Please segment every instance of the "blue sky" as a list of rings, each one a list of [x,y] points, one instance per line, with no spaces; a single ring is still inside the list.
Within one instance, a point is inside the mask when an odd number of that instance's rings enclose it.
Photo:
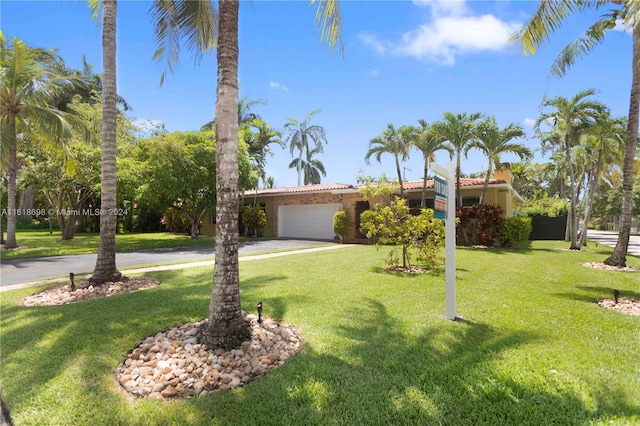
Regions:
[[[316,6],[309,7],[307,1],[242,1],[240,8],[240,95],[267,102],[254,108],[274,128],[282,128],[288,116],[301,120],[312,110],[323,109],[312,121],[326,128],[328,143],[320,158],[327,170],[323,183],[354,183],[360,169],[374,178],[384,172],[391,177],[395,176],[393,156],[386,155],[368,165],[363,161],[370,140],[381,133],[389,122],[397,126],[417,123],[417,119],[440,120],[444,111],[493,114],[502,127],[514,121],[523,125],[530,138],[521,141],[536,150],[540,143],[533,138],[532,123],[539,114],[542,95],[571,97],[580,90],[592,87],[599,89],[598,99],[610,107],[614,116],[627,115],[631,75],[631,37],[623,31],[612,31],[604,43],[575,65],[563,79],[549,76],[549,67],[561,49],[585,30],[601,12],[576,17],[534,56],[525,57],[506,42],[510,34],[528,19],[539,3],[526,1],[342,1],[344,58],[322,45],[313,21]],[[133,106],[132,117],[164,123],[168,131],[195,130],[214,117],[216,72],[215,53],[207,54],[197,66],[184,48],[178,70],[159,87],[162,65],[151,61],[155,47],[148,2],[120,0],[118,7],[118,92]],[[21,38],[33,47],[56,48],[70,67],[80,67],[85,54],[97,73],[102,71],[100,26],[81,1],[6,1],[0,2],[0,23],[5,36]],[[277,186],[296,186],[296,171],[287,167],[292,158],[288,149],[275,148],[267,167],[267,175],[275,177]],[[415,150],[405,169],[406,179],[417,180],[422,176],[422,155]],[[475,150],[463,162],[463,172],[470,173],[486,168],[486,159]],[[441,165],[450,160],[444,151],[435,157]],[[506,155],[504,161],[516,160]]]

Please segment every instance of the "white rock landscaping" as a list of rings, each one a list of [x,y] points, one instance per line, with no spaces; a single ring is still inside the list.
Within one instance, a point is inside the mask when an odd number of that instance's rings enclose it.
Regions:
[[[135,396],[163,399],[184,398],[231,389],[248,383],[282,365],[294,355],[300,352],[301,339],[297,332],[291,325],[266,318],[259,324],[255,315],[246,315],[252,330],[252,339],[242,343],[240,348],[227,351],[220,349],[213,351],[209,350],[197,340],[199,329],[205,325],[207,320],[187,324],[160,332],[143,340],[137,347],[130,351],[125,360],[116,370],[117,380],[126,391]]]

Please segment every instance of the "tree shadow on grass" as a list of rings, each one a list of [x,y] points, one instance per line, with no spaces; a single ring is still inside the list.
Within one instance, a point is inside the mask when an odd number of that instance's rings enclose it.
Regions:
[[[505,352],[536,341],[537,335],[526,332],[501,332],[486,324],[467,321],[438,323],[421,330],[406,331],[406,326],[387,312],[385,305],[375,299],[363,299],[343,312],[349,323],[334,320],[341,312],[331,312],[332,320],[316,324],[332,337],[325,341],[311,340],[304,344],[302,353],[267,375],[235,391],[172,402],[137,400],[128,404],[115,383],[114,371],[127,352],[144,338],[175,325],[201,319],[206,314],[211,288],[210,273],[196,275],[183,285],[166,285],[173,280],[184,280],[179,270],[154,274],[163,280],[163,285],[144,291],[72,305],[36,308],[15,307],[2,312],[2,387],[19,421],[32,424],[297,424],[314,425],[337,424],[444,424],[456,425],[503,424],[581,424],[597,418],[569,386],[511,377],[492,366]],[[623,403],[625,396],[615,389],[594,390],[594,395],[611,395],[598,402],[599,414],[626,416],[640,413],[637,408]],[[282,277],[260,276],[241,283],[245,303],[254,303],[262,296],[264,282]],[[290,303],[309,303],[304,294],[263,298],[284,316]],[[13,320],[20,316],[26,317],[20,326]],[[60,376],[73,383],[60,385]]]
[[[167,329],[206,318],[213,284],[210,271],[200,272],[193,270],[173,270],[150,274],[162,280],[159,286],[135,292],[65,305],[26,307],[12,302],[18,300],[13,296],[8,304],[3,298],[0,320],[0,335],[2,343],[1,370],[1,383],[5,397],[13,408],[16,419],[35,424],[95,424],[95,418],[117,419],[122,413],[123,396],[113,390],[119,388],[115,381],[115,369],[124,359],[128,351],[136,346],[147,337]],[[241,288],[248,293],[242,308],[251,303],[251,288],[264,288],[265,284],[287,278],[282,276],[260,276],[241,282]],[[282,297],[265,298],[270,317],[285,317],[286,303]],[[50,404],[66,407],[55,412],[66,417],[57,417],[42,407]],[[72,385],[58,383],[60,377],[74,376]],[[57,395],[49,400],[48,391],[49,386]],[[40,406],[40,411],[32,408],[34,403]]]
[[[600,300],[605,299],[610,299],[614,297],[614,290],[618,290],[620,298],[640,299],[640,292],[618,288],[613,283],[610,287],[594,286],[575,286],[576,291],[572,292],[554,293],[555,296],[567,299],[591,303],[596,303]]]
[[[327,349],[310,342],[304,346],[303,354],[295,357],[282,367],[237,391],[210,397],[200,397],[185,403],[197,409],[194,423],[247,424],[297,424],[314,425],[337,424],[404,424],[485,425],[508,424],[528,425],[551,424],[583,424],[596,417],[572,388],[561,383],[546,383],[538,378],[517,380],[491,366],[508,351],[535,341],[537,337],[529,332],[502,333],[485,324],[470,321],[443,322],[441,327],[432,327],[412,333],[413,337],[404,335],[399,322],[388,314],[384,305],[376,300],[366,299],[347,313],[356,318],[349,323],[330,332],[339,334],[342,347]],[[600,407],[601,412],[611,415],[627,415],[638,411],[631,407],[606,404]]]

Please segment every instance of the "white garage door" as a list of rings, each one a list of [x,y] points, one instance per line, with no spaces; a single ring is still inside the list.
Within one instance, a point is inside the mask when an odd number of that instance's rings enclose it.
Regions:
[[[300,238],[323,239],[332,240],[336,234],[333,231],[333,215],[343,207],[340,203],[335,204],[309,205],[283,205],[278,207],[278,236],[289,238]]]

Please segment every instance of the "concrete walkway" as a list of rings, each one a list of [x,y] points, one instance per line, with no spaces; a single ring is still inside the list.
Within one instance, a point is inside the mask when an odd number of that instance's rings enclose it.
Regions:
[[[96,254],[86,255],[60,256],[54,257],[26,259],[11,261],[3,261],[0,267],[0,292],[57,282],[68,282],[69,272],[75,272],[78,279],[87,279],[91,274],[91,270],[95,264]],[[152,271],[172,270],[203,266],[214,266],[215,260],[212,255],[213,249],[209,248],[204,250],[196,248],[161,249],[135,252],[117,253],[117,263],[122,272],[129,275]],[[240,255],[249,254],[239,258],[240,262],[312,252],[336,249],[349,246],[345,244],[330,244],[325,242],[302,240],[266,240],[240,244],[239,251]],[[124,269],[128,266],[146,265],[167,262],[176,262],[176,264]],[[263,253],[275,250],[281,251],[273,253]],[[184,263],[195,258],[199,260]],[[168,256],[159,256],[163,252]],[[259,252],[264,254],[250,255]]]

